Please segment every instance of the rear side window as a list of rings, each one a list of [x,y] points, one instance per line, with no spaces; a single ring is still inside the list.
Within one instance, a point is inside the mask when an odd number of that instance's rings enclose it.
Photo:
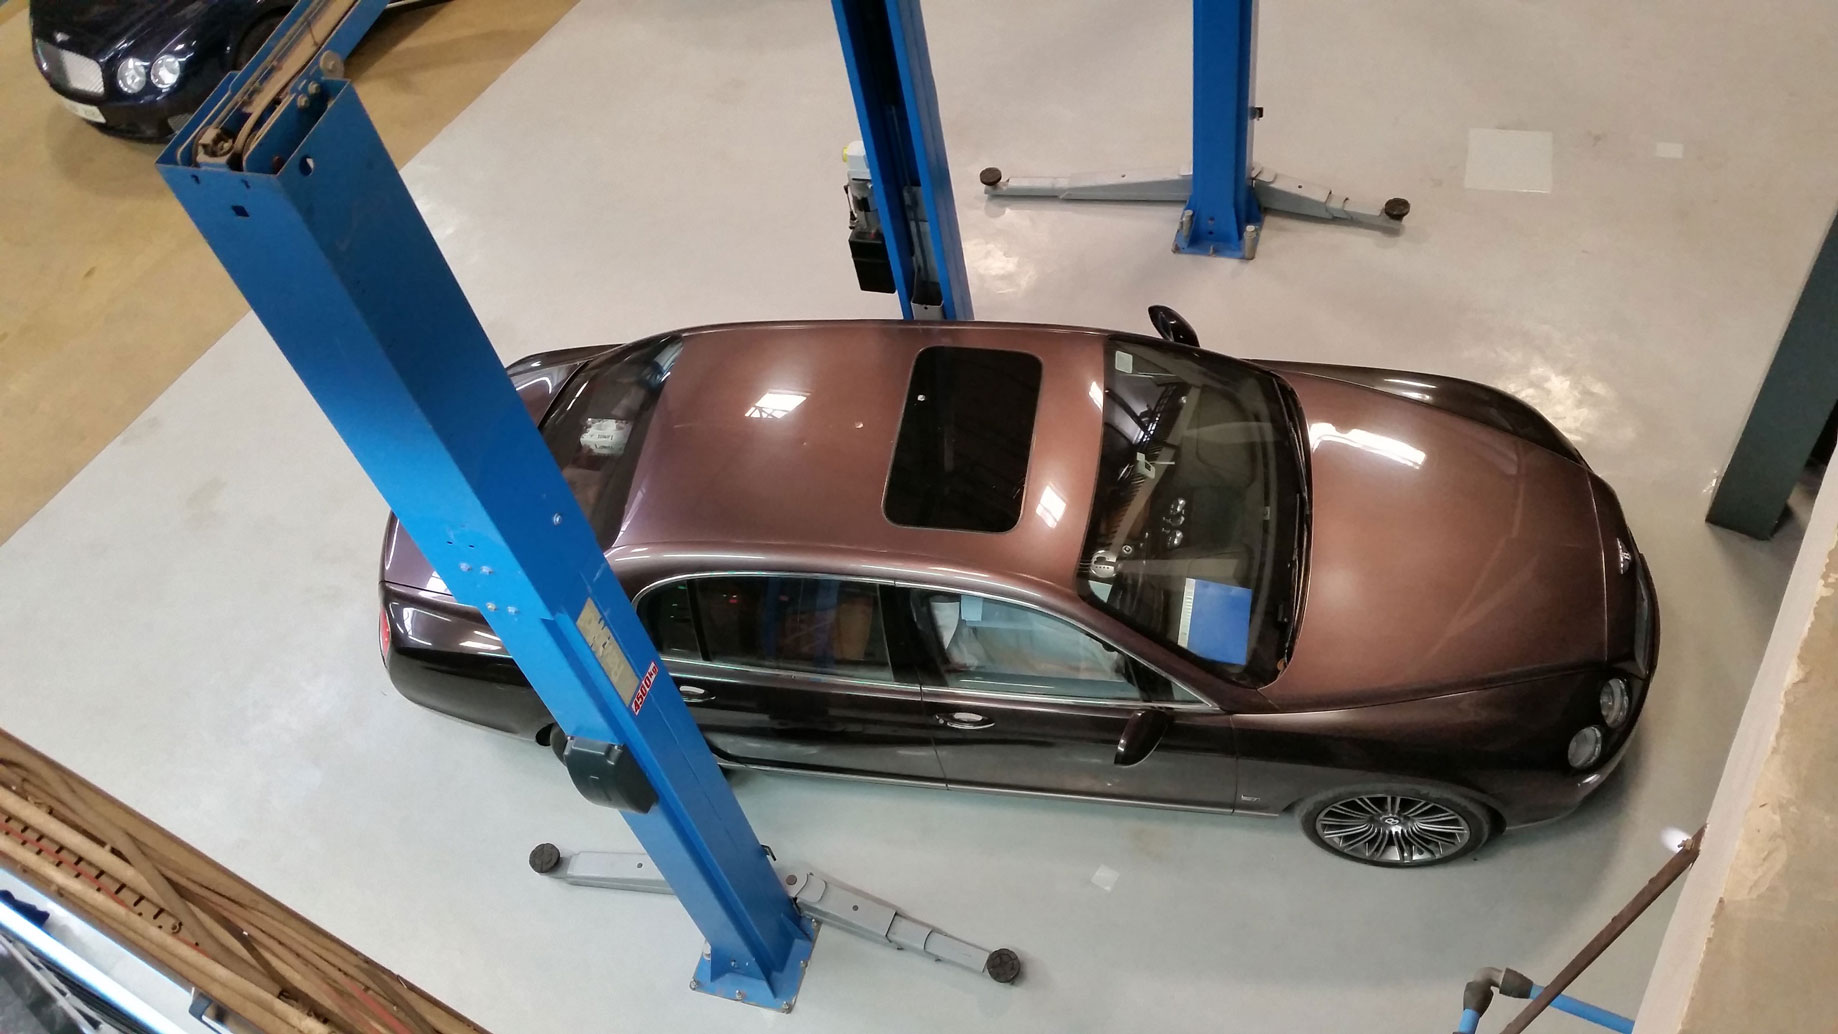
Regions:
[[[884,498],[884,514],[892,523],[908,526],[982,532],[1009,532],[1016,524],[1021,512],[1042,374],[1040,359],[1024,353],[992,349],[941,346],[923,349],[915,360]]]
[[[692,582],[709,661],[887,680],[891,678],[878,589],[872,584],[835,579],[768,576],[700,578]]]
[[[665,337],[634,344],[589,364],[571,380],[541,429],[556,463],[603,547],[616,540],[652,414],[671,370],[684,345],[678,337]]]

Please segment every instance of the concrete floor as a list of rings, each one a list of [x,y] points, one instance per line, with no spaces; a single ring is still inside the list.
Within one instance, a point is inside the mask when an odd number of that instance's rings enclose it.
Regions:
[[[33,65],[26,3],[0,4],[0,119],[0,296],[0,541],[4,541],[248,309],[153,169],[160,145],[105,137],[62,108]],[[554,23],[574,0],[519,0],[517,4],[455,3],[390,14],[380,21],[348,66],[398,161],[411,157]]]
[[[1487,963],[1549,976],[1664,858],[1664,831],[1702,821],[1797,544],[1798,523],[1766,545],[1707,529],[1701,514],[1838,194],[1838,91],[1826,73],[1838,10],[1807,0],[1730,13],[1706,0],[1652,6],[1296,0],[1261,13],[1259,157],[1278,168],[1364,196],[1407,195],[1417,206],[1403,237],[1273,220],[1253,264],[1171,256],[1172,209],[988,204],[974,190],[980,166],[1038,173],[1180,163],[1186,140],[1187,5],[933,3],[926,7],[978,316],[1143,328],[1147,303],[1174,304],[1212,347],[1242,354],[1431,369],[1501,384],[1543,407],[1615,486],[1660,584],[1666,629],[1661,671],[1630,763],[1583,812],[1438,870],[1399,874],[1339,862],[1306,843],[1292,824],[760,776],[741,781],[738,793],[762,838],[968,939],[1020,949],[1030,976],[1012,989],[834,935],[821,937],[796,1014],[781,1018],[687,992],[699,937],[672,901],[556,887],[523,868],[531,844],[621,848],[632,841],[617,818],[581,803],[544,752],[419,711],[393,694],[375,658],[372,580],[382,505],[253,319],[242,320],[0,550],[0,722],[491,1029],[903,1031],[1447,1030],[1468,972]],[[857,134],[826,3],[584,0],[409,165],[408,180],[492,337],[505,357],[721,319],[886,315],[891,301],[855,292],[843,240],[840,147]],[[1471,128],[1552,133],[1549,194],[1464,188]],[[1669,898],[1578,982],[1578,994],[1631,1013],[1646,982]],[[1100,865],[1120,874],[1108,891],[1091,882]]]

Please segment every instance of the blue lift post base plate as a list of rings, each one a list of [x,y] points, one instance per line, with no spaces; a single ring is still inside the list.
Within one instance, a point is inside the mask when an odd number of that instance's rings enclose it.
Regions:
[[[814,945],[819,926],[805,919],[803,923],[806,936],[795,944],[784,968],[770,980],[748,975],[727,967],[719,975],[715,971],[715,962],[707,945],[689,986],[691,990],[722,999],[789,1013],[794,1008]],[[774,984],[782,990],[774,993]]]
[[[1214,230],[1202,225],[1199,233],[1195,233],[1195,223],[1201,219],[1192,206],[1183,209],[1171,249],[1177,253],[1243,259],[1254,258],[1263,220],[1262,213],[1254,200],[1248,203],[1254,217],[1243,226],[1232,231]],[[1205,222],[1213,222],[1209,217]]]

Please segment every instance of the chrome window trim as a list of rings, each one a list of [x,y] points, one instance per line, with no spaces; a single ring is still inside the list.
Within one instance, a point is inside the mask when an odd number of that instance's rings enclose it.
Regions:
[[[672,658],[663,658],[665,666],[676,681],[695,681],[699,679],[739,681],[737,676],[770,675],[835,685],[843,688],[864,689],[886,692],[890,691],[897,695],[919,697],[921,688],[918,683],[892,682],[797,669],[742,665],[698,659],[675,658],[676,667],[672,669]]]
[[[969,691],[947,686],[927,687],[914,683],[884,683],[786,668],[741,665],[697,659],[693,663],[736,671],[795,676],[889,688],[916,687],[924,697],[932,695],[995,702],[1013,701],[1085,706],[1135,711],[1150,707],[1186,712],[1222,714],[1226,711],[1183,682],[1079,622],[1051,612],[1027,601],[993,593],[968,593],[1031,610],[1066,623],[1161,676],[1179,691],[1193,698],[1189,701],[1121,701],[1043,694],[1011,694]],[[750,570],[719,570],[661,578],[644,586],[630,598],[636,612],[647,595],[664,586],[703,578],[742,577],[821,578],[924,591],[965,594],[963,589],[911,580],[878,578],[794,571]]]
[[[1142,711],[1146,708],[1199,713],[1224,713],[1218,708],[1203,701],[1184,702],[1180,701],[1117,700],[1113,699],[965,690],[947,686],[943,687],[928,687],[927,699],[944,699],[998,703],[1039,703],[1063,706],[1089,707],[1130,712]]]

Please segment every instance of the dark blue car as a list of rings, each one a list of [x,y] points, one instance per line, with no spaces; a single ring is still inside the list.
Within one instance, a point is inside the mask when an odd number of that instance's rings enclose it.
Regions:
[[[71,111],[107,132],[144,139],[163,140],[184,124],[228,72],[241,67],[260,49],[298,0],[30,0],[30,17],[36,66]],[[428,0],[395,0],[389,8],[418,6]]]
[[[34,53],[38,68],[69,109],[105,131],[138,138],[163,139],[183,124],[228,72],[251,58],[291,9],[296,0],[30,0],[30,14]]]

